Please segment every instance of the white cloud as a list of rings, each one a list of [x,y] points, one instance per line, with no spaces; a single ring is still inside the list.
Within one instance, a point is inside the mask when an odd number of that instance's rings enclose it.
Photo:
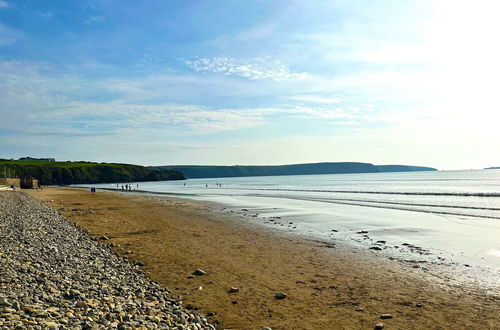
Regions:
[[[10,8],[11,7],[10,4],[5,1],[1,0],[0,1],[0,9]]]
[[[106,19],[102,16],[92,16],[85,20],[85,22],[86,24],[99,23],[104,21]]]
[[[54,18],[54,13],[50,11],[45,11],[47,12],[39,12],[39,15],[45,18],[50,18],[48,19]]]
[[[327,97],[312,95],[297,95],[290,98],[293,100],[298,101],[311,102],[315,103],[328,104],[340,103],[344,100],[343,99],[338,97]]]
[[[194,60],[188,60],[184,63],[198,72],[206,72],[221,73],[225,75],[238,76],[255,80],[266,79],[270,79],[278,81],[291,80],[302,80],[311,78],[310,74],[304,72],[298,73],[291,72],[287,66],[278,61],[272,60],[267,57],[262,57],[247,59],[237,59],[229,57],[216,57],[212,58],[202,58]]]
[[[1,23],[0,24],[0,46],[11,44],[17,41],[21,36],[21,32],[17,30],[11,28]]]

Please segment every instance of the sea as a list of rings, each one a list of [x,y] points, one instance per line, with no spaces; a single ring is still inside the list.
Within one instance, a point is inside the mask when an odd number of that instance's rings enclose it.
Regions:
[[[426,262],[424,258],[472,267],[483,267],[498,273],[500,269],[500,170],[462,170],[450,171],[372,173],[215,178],[172,181],[103,184],[93,185],[100,188],[121,190],[121,185],[130,184],[135,191],[140,193],[173,196],[216,203],[224,212],[233,213],[243,221],[284,231],[291,234],[315,237],[328,242],[343,242],[364,247],[374,253],[389,255],[393,254]]]

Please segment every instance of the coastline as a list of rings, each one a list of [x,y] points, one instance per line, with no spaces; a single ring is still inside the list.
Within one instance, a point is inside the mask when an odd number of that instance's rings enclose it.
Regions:
[[[119,245],[114,248],[131,259],[145,263],[144,269],[152,279],[169,288],[183,300],[185,306],[195,309],[221,322],[221,328],[249,329],[267,327],[282,329],[372,328],[381,321],[389,328],[446,328],[454,326],[489,329],[499,325],[498,292],[482,292],[463,285],[448,284],[432,275],[411,266],[377,257],[360,249],[295,237],[271,230],[244,225],[213,204],[175,198],[103,192],[91,196],[86,190],[50,187],[42,191],[28,191],[29,194],[44,201],[73,221],[95,234],[110,237],[105,242]],[[187,278],[198,267],[209,273],[202,277]],[[274,299],[275,292],[284,292],[289,296],[282,300]],[[390,314],[392,319],[380,320],[381,314]],[[238,288],[239,292],[227,293],[232,286]]]

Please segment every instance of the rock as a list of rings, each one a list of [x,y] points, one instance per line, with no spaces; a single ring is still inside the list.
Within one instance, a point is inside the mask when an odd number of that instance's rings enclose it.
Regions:
[[[77,307],[83,308],[87,307],[87,303],[83,301],[78,301],[76,304]]]
[[[377,246],[373,246],[368,249],[375,250],[381,250],[383,249]]]
[[[192,275],[199,276],[207,275],[207,273],[201,269],[196,269],[192,274]]]
[[[264,327],[263,330],[272,330],[272,328],[268,327]]]
[[[374,328],[376,330],[380,330],[384,328],[384,324],[382,323],[377,323]]]
[[[383,319],[391,319],[394,317],[390,314],[381,314],[380,318]]]
[[[278,299],[284,299],[288,296],[286,294],[282,292],[279,292],[275,294],[275,298]]]
[[[369,232],[364,230],[362,231],[358,231],[357,234],[366,234]]]
[[[239,289],[234,287],[232,287],[227,291],[230,293],[235,293],[239,292]]]
[[[354,310],[357,312],[364,312],[364,309],[362,308],[358,308]]]

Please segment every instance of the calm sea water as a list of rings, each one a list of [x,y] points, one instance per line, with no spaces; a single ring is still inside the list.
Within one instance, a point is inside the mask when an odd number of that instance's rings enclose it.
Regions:
[[[370,238],[366,244],[382,239],[393,245],[409,243],[463,262],[496,268],[500,267],[500,170],[473,170],[469,171],[450,171],[321,175],[249,177],[205,179],[192,179],[184,181],[138,182],[139,190],[160,193],[168,193],[187,198],[218,202],[237,209],[248,209],[249,220],[291,231],[312,233],[328,238],[336,235],[350,240],[365,242],[355,234],[361,230],[369,231]],[[117,184],[103,184],[96,187],[117,188]],[[282,220],[265,221],[273,218]],[[332,235],[332,229],[338,230]]]

